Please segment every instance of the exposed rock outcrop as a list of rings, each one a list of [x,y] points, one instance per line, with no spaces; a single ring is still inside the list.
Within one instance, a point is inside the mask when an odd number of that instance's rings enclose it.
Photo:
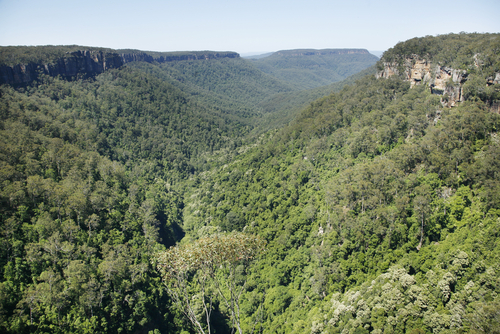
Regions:
[[[69,79],[79,76],[90,77],[100,74],[107,70],[121,67],[125,64],[133,61],[156,62],[162,63],[165,62],[187,60],[202,60],[222,58],[238,58],[240,54],[233,52],[190,52],[168,53],[162,54],[157,57],[142,52],[134,53],[125,53],[119,54],[115,52],[91,51],[82,51],[70,52],[64,57],[58,59],[51,63],[40,63],[18,64],[14,66],[0,66],[0,84],[7,84],[16,86],[28,84],[37,78],[40,73],[46,74],[52,76],[60,76],[64,78]]]
[[[447,67],[440,67],[436,69],[435,76],[431,79],[430,86],[432,93],[437,94],[443,95],[447,97],[447,99],[443,99],[442,103],[449,107],[454,106],[456,102],[460,102],[464,101],[463,95],[463,91],[462,87],[467,79],[467,75],[466,71],[462,70],[458,70]]]
[[[394,75],[399,75],[398,63],[384,62],[382,62],[383,66],[383,69],[377,72],[376,73],[375,75],[377,79],[382,78],[386,78],[386,79]]]
[[[416,54],[411,57],[404,60],[403,64],[383,62],[383,69],[375,74],[377,78],[387,78],[394,75],[401,75],[405,80],[409,81],[412,87],[421,84],[427,84],[433,94],[443,95],[442,104],[448,107],[454,106],[458,102],[463,101],[463,94],[462,87],[467,79],[467,72],[464,70],[459,70],[444,66],[434,65],[428,60],[419,58]]]
[[[169,54],[169,53],[160,55],[156,57],[150,55],[145,53],[123,53],[120,55],[122,59],[124,64],[135,61],[142,61],[151,63],[156,62],[161,63],[174,61],[197,60],[203,60],[225,58],[239,58],[239,54],[235,52],[191,52],[187,53],[183,52],[178,53],[174,52]]]
[[[47,64],[36,63],[24,64],[20,64],[13,66],[0,66],[0,84],[20,85],[29,83],[37,78],[40,72],[51,76],[60,76],[69,79],[79,75],[90,76],[99,74],[109,69],[117,68],[123,65],[123,60],[117,53],[107,53],[99,51],[77,51],[69,54],[65,57],[57,59],[55,62]]]
[[[495,73],[495,76],[488,77],[487,80],[487,85],[489,86],[495,84],[500,84],[500,73]]]

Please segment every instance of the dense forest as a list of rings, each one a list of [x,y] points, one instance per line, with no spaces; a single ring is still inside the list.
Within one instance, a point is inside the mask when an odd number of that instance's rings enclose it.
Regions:
[[[345,79],[354,73],[360,72],[366,68],[366,63],[373,65],[379,59],[364,49],[327,49],[321,50],[299,49],[297,50],[284,50],[276,52],[266,57],[251,60],[258,68],[264,72],[272,75],[300,89],[311,89],[328,85],[341,80]]]
[[[69,79],[40,74],[37,80],[22,86],[0,85],[0,329],[6,333],[348,333],[499,333],[500,324],[500,137],[500,115],[495,111],[500,99],[500,34],[460,34],[415,38],[391,47],[376,65],[344,81],[312,89],[300,88],[269,70],[266,74],[253,61],[235,58],[130,63],[95,76]],[[440,68],[464,71],[464,81],[447,81],[463,94],[454,107],[448,107],[449,95],[431,90],[432,78],[413,86],[404,74],[420,58]],[[45,48],[42,56],[25,48],[8,50],[9,62],[19,53],[19,61],[49,59],[65,48]],[[400,69],[390,77],[374,76],[388,66]],[[274,66],[271,58],[264,66]]]

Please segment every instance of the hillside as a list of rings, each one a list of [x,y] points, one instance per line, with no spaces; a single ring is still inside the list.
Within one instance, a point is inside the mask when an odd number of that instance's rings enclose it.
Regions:
[[[500,261],[500,141],[498,137],[500,94],[499,34],[452,34],[412,39],[390,48],[375,66],[342,82],[303,91],[268,73],[261,72],[253,62],[236,57],[147,61],[136,58],[103,72],[69,78],[40,73],[28,85],[0,85],[0,329],[6,333],[190,333],[203,332],[220,333],[388,333],[497,333],[500,326]],[[167,268],[159,266],[167,249],[180,255],[174,258],[182,269],[169,277]],[[246,252],[256,239],[262,254]],[[188,300],[189,313],[175,301]],[[183,299],[171,291],[182,291]]]
[[[202,105],[209,105],[225,114],[233,114],[245,118],[245,122],[254,127],[253,133],[257,134],[283,126],[292,120],[298,112],[315,100],[332,92],[340,90],[344,85],[354,83],[355,79],[375,71],[372,67],[356,73],[353,68],[344,71],[352,71],[353,75],[335,83],[311,89],[305,89],[275,77],[274,73],[268,74],[261,71],[251,62],[240,58],[224,58],[204,61],[188,60],[169,62],[158,64],[147,64],[143,62],[134,62],[127,65],[147,72],[163,80],[171,82],[183,91],[188,93]],[[346,54],[344,60],[353,62],[357,59],[358,55]]]
[[[199,175],[191,181],[200,186],[187,197],[183,228],[192,239],[205,224],[224,230],[242,229],[265,237],[268,242],[267,251],[250,272],[248,292],[243,296],[247,331],[256,319],[262,319],[262,331],[266,333],[322,333],[443,332],[447,330],[469,332],[495,332],[500,322],[498,310],[499,202],[500,181],[497,172],[499,161],[497,130],[500,119],[491,109],[493,93],[484,95],[484,88],[498,93],[498,84],[489,84],[485,73],[498,70],[495,59],[487,65],[467,67],[468,81],[449,81],[450,89],[464,90],[464,100],[449,108],[449,97],[430,87],[436,81],[432,76],[418,84],[403,75],[377,79],[373,76],[368,76],[334,94],[317,101],[301,113],[291,125],[268,135],[266,143],[259,145],[218,171]],[[434,39],[430,37],[419,40],[420,43],[457,43],[460,49],[467,49],[471,42],[484,47],[474,51],[486,56],[491,52],[482,41],[500,36],[468,35],[460,45],[455,34]],[[426,59],[425,54],[412,53],[412,58]],[[451,68],[455,59],[438,65]],[[389,62],[382,58],[381,69]]]
[[[278,93],[294,91],[291,87],[285,83],[256,69],[252,64],[241,58],[233,59],[217,59],[201,61],[189,60],[164,63],[160,64],[149,64],[142,62],[135,62],[126,65],[149,73],[160,79],[171,83],[189,95],[200,104],[212,107],[227,115],[234,115],[245,119],[250,124],[254,124],[266,111],[260,106],[263,100]]]
[[[191,52],[153,52],[127,49],[121,50],[80,46],[47,46],[0,46],[0,84],[7,84],[15,86],[24,86],[37,80],[40,73],[54,77],[60,76],[68,80],[93,77],[110,69],[119,68],[127,63],[137,61],[152,63],[161,63],[188,60],[204,60],[228,58],[239,58],[238,54],[234,52],[195,51]]]
[[[251,60],[257,67],[264,72],[272,75],[292,85],[298,89],[311,89],[332,84],[342,80],[375,64],[378,58],[367,51],[363,49],[326,49],[322,50],[306,49],[299,49],[295,50],[284,50],[276,52],[266,57]]]
[[[257,134],[286,124],[306,105],[331,91],[327,86],[321,87],[323,81],[325,85],[355,73],[359,66],[359,57],[368,57],[363,50],[310,50],[299,55],[292,50],[278,53],[294,56],[293,64],[302,66],[312,60],[317,62],[317,56],[309,54],[313,51],[326,59],[327,68],[324,59],[314,75],[322,75],[329,79],[317,82],[311,86],[319,88],[304,90],[305,86],[279,79],[273,73],[267,74],[255,67],[251,61],[240,58],[238,54],[233,52],[200,51],[182,52],[153,52],[128,49],[118,50],[73,45],[73,46],[0,47],[0,83],[23,87],[37,80],[40,73],[54,77],[59,76],[67,80],[93,78],[102,73],[125,66],[146,72],[176,87],[191,96],[191,100],[205,107],[226,115],[230,118],[242,121],[249,127],[256,127],[253,132]],[[374,63],[372,58],[358,69],[364,68]],[[305,73],[313,74],[312,68],[304,68]],[[334,87],[342,87],[342,83]]]
[[[151,255],[181,239],[184,234],[181,228],[183,197],[179,183],[191,174],[222,164],[250,130],[237,116],[226,115],[215,109],[199,104],[175,86],[137,69],[123,67],[109,70],[93,78],[69,81],[44,75],[32,86],[17,89],[4,85],[0,87],[1,106],[0,147],[1,174],[0,211],[2,234],[0,300],[0,324],[3,332],[77,332],[88,330],[95,332],[128,332],[157,328],[163,331],[173,331],[183,326],[174,324],[169,299],[161,292],[162,285],[151,264]],[[224,151],[220,161],[211,152]]]
[[[280,93],[275,94],[262,101],[259,105],[265,113],[262,118],[257,124],[257,129],[270,130],[284,126],[291,122],[301,111],[309,106],[313,102],[334,92],[339,92],[345,85],[353,85],[358,80],[370,74],[375,74],[376,70],[374,65],[341,81],[325,86],[305,90]]]

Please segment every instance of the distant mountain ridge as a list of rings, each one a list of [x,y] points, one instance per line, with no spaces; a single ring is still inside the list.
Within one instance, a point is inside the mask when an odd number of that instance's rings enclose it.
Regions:
[[[88,77],[97,75],[107,70],[120,67],[127,63],[137,61],[161,63],[175,61],[219,59],[226,58],[240,58],[239,53],[228,51],[219,52],[213,51],[155,52],[130,49],[117,50],[106,48],[100,48],[72,45],[68,46],[16,46],[0,47],[0,84],[19,85],[24,85],[36,80],[40,73],[52,76],[61,76],[67,79],[78,76]],[[292,50],[282,50],[263,57],[251,57],[259,69],[265,73],[273,75],[299,89],[310,89],[340,81],[374,64],[378,59],[365,49],[294,49]],[[307,69],[308,73],[303,73],[303,69]]]
[[[284,97],[292,95],[295,106],[304,106],[321,96],[309,90],[323,86],[327,95],[330,91],[328,86],[364,69],[376,60],[364,49],[305,49],[283,50],[273,53],[265,54],[255,57],[273,60],[275,56],[285,62],[283,66],[290,66],[289,58],[294,59],[292,66],[307,66],[303,69],[292,69],[287,72],[295,78],[277,77],[275,71],[263,71],[252,59],[242,58],[237,52],[223,51],[194,51],[166,52],[144,51],[133,49],[112,49],[69,45],[67,46],[32,46],[0,47],[0,84],[8,84],[16,87],[28,85],[35,81],[41,73],[54,77],[59,76],[66,80],[94,77],[109,70],[119,68],[125,65],[147,71],[157,77],[168,81],[182,90],[188,92],[202,104],[208,103],[214,108],[228,115],[247,118],[245,123],[257,121],[264,129],[270,129],[291,119],[300,108],[290,108],[290,100]],[[308,89],[293,96],[293,91]],[[305,85],[296,84],[304,78]],[[256,121],[265,114],[265,120]]]
[[[294,49],[292,50],[280,50],[266,57],[254,59],[250,59],[260,70],[292,85],[297,89],[311,89],[332,84],[342,80],[375,64],[378,60],[378,58],[365,49]]]
[[[301,56],[322,55],[330,55],[353,54],[371,54],[365,49],[293,49],[291,50],[282,50],[275,53],[276,55],[285,56]]]
[[[80,75],[88,77],[102,73],[109,69],[117,68],[132,61],[156,62],[160,63],[185,60],[201,60],[225,58],[240,58],[239,54],[234,52],[197,51],[185,52],[151,52],[136,50],[119,50],[73,46],[45,46],[41,47],[0,47],[0,84],[18,85],[27,84],[37,79],[39,72],[52,76],[62,76],[68,79]]]

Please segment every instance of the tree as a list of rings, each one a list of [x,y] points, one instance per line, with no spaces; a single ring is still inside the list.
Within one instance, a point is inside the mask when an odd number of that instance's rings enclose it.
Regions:
[[[413,201],[414,207],[414,211],[420,222],[420,239],[419,244],[417,247],[418,251],[422,247],[424,236],[424,231],[426,219],[430,212],[430,198],[431,188],[426,184],[417,187],[416,192],[417,194]]]
[[[239,300],[245,288],[246,280],[244,276],[244,270],[257,255],[264,250],[265,241],[258,236],[234,232],[227,234],[217,234],[199,239],[193,243],[172,247],[156,256],[157,267],[165,283],[169,294],[175,303],[194,326],[198,333],[211,333],[210,319],[216,297],[226,307],[234,329],[241,333]],[[206,323],[206,328],[200,321],[204,315]]]
[[[497,300],[489,303],[477,303],[475,308],[475,312],[468,317],[471,323],[471,333],[500,333],[500,304]]]

